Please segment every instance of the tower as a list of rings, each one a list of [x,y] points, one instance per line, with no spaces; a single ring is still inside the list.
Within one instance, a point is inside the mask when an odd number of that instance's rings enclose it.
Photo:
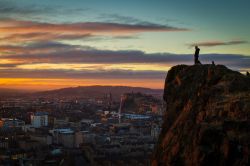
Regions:
[[[119,123],[121,123],[121,115],[122,107],[124,99],[124,95],[122,93],[120,101],[119,114],[118,115],[119,119]]]

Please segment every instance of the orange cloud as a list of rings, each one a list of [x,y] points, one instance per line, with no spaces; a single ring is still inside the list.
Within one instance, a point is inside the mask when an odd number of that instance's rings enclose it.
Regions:
[[[3,33],[8,33],[12,34],[15,33],[17,34],[42,32],[65,33],[73,33],[71,32],[83,34],[95,33],[99,34],[100,33],[116,34],[117,33],[131,33],[146,32],[155,31],[153,32],[162,31],[187,31],[188,29],[174,27],[162,25],[154,24],[150,24],[146,25],[142,24],[126,24],[116,23],[94,22],[87,22],[60,24],[44,23],[28,21],[9,20],[5,20],[1,26],[0,27],[0,32]]]
[[[116,36],[122,36],[131,35],[136,33],[151,32],[163,32],[184,31],[188,31],[188,29],[169,26],[162,25],[158,24],[127,24],[117,23],[95,22],[86,22],[57,24],[49,23],[36,22],[32,21],[8,20],[1,20],[0,29],[0,42],[7,42],[11,43],[16,42],[27,42],[42,41],[65,40],[70,40],[81,39],[103,35]]]

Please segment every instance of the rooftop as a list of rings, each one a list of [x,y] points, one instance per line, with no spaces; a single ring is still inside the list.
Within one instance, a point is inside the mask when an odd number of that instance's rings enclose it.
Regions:
[[[37,116],[41,116],[48,115],[48,113],[46,112],[35,112],[34,115]]]

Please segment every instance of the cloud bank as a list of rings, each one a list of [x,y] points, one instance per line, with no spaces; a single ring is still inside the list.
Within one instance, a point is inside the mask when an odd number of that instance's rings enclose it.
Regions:
[[[46,23],[31,21],[9,20],[1,20],[0,31],[1,36],[0,41],[17,42],[30,41],[34,42],[35,41],[44,41],[65,40],[69,40],[89,38],[89,37],[106,35],[111,36],[124,36],[133,35],[138,33],[153,32],[175,32],[188,31],[188,29],[169,26],[157,24],[126,24],[118,23],[96,22],[89,22],[67,23],[56,24],[52,23]]]
[[[168,68],[174,65],[181,64],[193,64],[193,55],[189,54],[152,53],[147,53],[137,50],[120,50],[116,51],[110,50],[100,50],[92,47],[75,45],[71,45],[54,42],[41,42],[37,43],[33,43],[22,46],[16,46],[6,45],[0,47],[2,54],[0,57],[0,73],[1,77],[15,77],[60,78],[103,78],[107,79],[116,78],[132,78],[130,79],[141,78],[164,79]],[[234,69],[242,70],[250,68],[250,56],[239,55],[235,54],[203,54],[199,57],[202,63],[210,63],[214,60],[216,64],[222,64]]]
[[[235,45],[244,44],[248,43],[248,41],[240,40],[233,40],[231,41],[209,41],[201,42],[193,43],[189,44],[190,47],[199,46],[207,47],[222,46],[226,46]]]

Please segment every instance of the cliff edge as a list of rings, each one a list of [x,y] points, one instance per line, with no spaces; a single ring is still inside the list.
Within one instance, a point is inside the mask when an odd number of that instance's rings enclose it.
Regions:
[[[164,98],[166,102],[166,111],[162,128],[152,161],[152,166],[165,165],[193,165],[191,166],[200,165],[238,165],[248,165],[250,162],[250,77],[229,69],[221,65],[195,65],[191,66],[183,65],[179,65],[171,68],[167,75],[165,83]]]

